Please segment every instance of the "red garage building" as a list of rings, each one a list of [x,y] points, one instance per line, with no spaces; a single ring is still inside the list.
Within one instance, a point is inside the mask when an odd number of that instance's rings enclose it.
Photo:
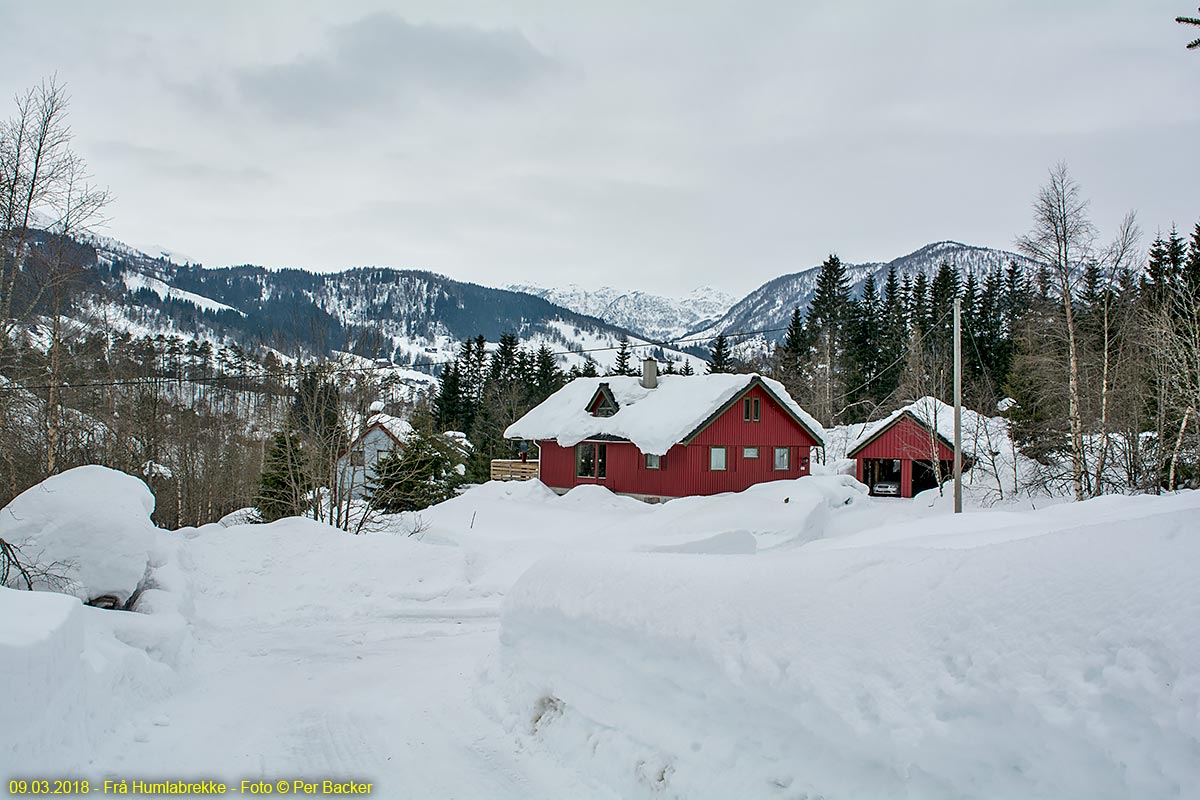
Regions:
[[[505,430],[507,438],[536,441],[540,449],[540,480],[560,493],[579,485],[593,484],[650,501],[743,490],[756,483],[801,477],[810,473],[811,448],[824,446],[822,427],[793,400],[780,383],[757,375],[657,375],[657,362],[646,360],[642,377],[615,376],[575,379]]]
[[[857,479],[868,486],[872,495],[910,497],[937,486],[952,476],[953,460],[953,408],[933,397],[925,397],[895,412],[885,419],[868,427],[849,449],[846,457],[855,459]]]

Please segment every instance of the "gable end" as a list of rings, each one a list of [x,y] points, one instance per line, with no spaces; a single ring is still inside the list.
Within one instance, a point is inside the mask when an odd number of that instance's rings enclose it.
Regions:
[[[824,447],[824,440],[813,431],[793,412],[791,408],[778,397],[762,379],[761,376],[756,375],[743,390],[738,392],[714,412],[690,433],[681,440],[680,444],[688,445],[707,428],[731,408],[756,386],[761,388],[768,397],[794,422],[814,441],[814,446]]]
[[[892,421],[875,432],[867,439],[855,447],[846,454],[846,458],[853,458],[885,433],[893,428],[906,418],[915,424],[927,433],[932,433],[936,440],[950,450],[954,450],[953,443],[937,432],[932,430],[909,410],[905,410]]]

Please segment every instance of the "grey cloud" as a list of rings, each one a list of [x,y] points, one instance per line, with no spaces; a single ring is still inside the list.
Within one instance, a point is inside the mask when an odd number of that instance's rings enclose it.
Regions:
[[[319,54],[304,54],[287,63],[239,69],[234,81],[244,100],[280,118],[316,120],[386,103],[396,107],[429,95],[454,98],[483,99],[511,96],[561,69],[557,62],[537,49],[518,31],[411,23],[390,14],[374,14],[332,30],[327,50]]]
[[[257,166],[240,166],[229,164],[214,164],[188,159],[168,150],[123,141],[102,141],[94,144],[94,151],[101,157],[123,162],[137,168],[176,180],[198,180],[218,182],[257,183],[268,182],[271,178],[271,174]]]

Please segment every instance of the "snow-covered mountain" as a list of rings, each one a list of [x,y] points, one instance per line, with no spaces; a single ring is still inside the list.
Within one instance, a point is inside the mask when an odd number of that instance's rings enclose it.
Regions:
[[[680,338],[695,330],[704,328],[722,317],[738,299],[734,296],[712,287],[699,287],[683,297],[672,297],[613,287],[588,289],[572,283],[555,289],[522,284],[513,284],[505,288],[540,297],[576,312],[599,318],[619,327],[626,328],[652,340],[664,341]]]
[[[565,368],[591,358],[603,368],[613,363],[618,342],[625,336],[644,354],[675,360],[690,359],[697,369],[703,345],[718,334],[784,328],[794,307],[806,308],[813,294],[819,266],[770,280],[740,300],[706,286],[679,298],[609,287],[589,290],[573,284],[553,289],[517,284],[495,289],[425,271],[367,267],[327,273],[245,266],[206,268],[148,254],[115,239],[94,236],[85,243],[95,251],[95,271],[86,302],[109,328],[138,334],[171,334],[275,354],[347,352],[370,362],[384,362],[432,373],[456,354],[461,340],[479,335],[494,343],[505,332],[514,332],[529,346],[550,345]],[[881,283],[892,266],[902,275],[931,274],[946,260],[964,273],[981,273],[1030,262],[1015,253],[945,241],[928,245],[890,262],[847,265],[848,276],[856,292],[870,273]],[[760,350],[780,335],[776,331],[734,340],[740,352]],[[689,342],[672,349],[653,344],[683,337]]]
[[[783,335],[777,330],[786,327],[793,309],[799,307],[804,312],[813,297],[820,265],[770,280],[736,303],[715,323],[694,332],[696,337],[715,336],[720,333],[738,333],[767,330],[772,331],[756,338],[761,342],[777,340]],[[943,241],[927,245],[911,253],[889,261],[845,265],[848,278],[856,294],[870,275],[874,275],[881,288],[892,266],[900,276],[913,276],[920,272],[932,276],[944,260],[954,266],[963,276],[971,273],[982,276],[994,270],[1004,270],[1012,261],[1026,268],[1034,266],[1027,258],[1012,252],[949,241]]]
[[[169,334],[285,354],[301,352],[311,354],[348,353],[370,360],[432,371],[455,356],[463,339],[480,335],[495,343],[504,332],[515,332],[527,346],[549,345],[565,368],[591,358],[604,368],[614,360],[617,345],[622,337],[663,359],[692,360],[694,369],[703,367],[695,355],[652,346],[644,337],[621,325],[569,309],[532,294],[471,284],[427,271],[369,267],[327,273],[245,266],[210,268],[174,262],[165,255],[152,256],[113,238],[91,237],[87,243],[95,252],[95,278],[88,299],[110,328],[141,334]]]

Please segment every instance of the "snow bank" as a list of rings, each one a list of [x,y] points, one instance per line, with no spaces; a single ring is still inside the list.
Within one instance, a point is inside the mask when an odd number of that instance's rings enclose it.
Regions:
[[[0,512],[0,537],[20,547],[25,560],[66,578],[65,586],[43,580],[38,588],[61,590],[86,601],[110,594],[124,604],[145,575],[156,530],[150,518],[154,508],[154,497],[142,480],[108,468],[93,465],[75,468],[54,476],[20,494]]]
[[[36,770],[45,763],[41,760],[46,753],[63,749],[81,749],[85,741],[85,694],[83,608],[77,599],[63,595],[17,591],[0,587],[0,685],[6,688],[0,704],[0,730],[0,776],[10,777],[9,771],[19,765],[26,770]]]
[[[1195,525],[1200,493],[1168,498],[1111,499],[1036,513],[982,513],[928,519],[898,535],[861,533],[770,557],[662,554],[600,554],[552,556],[531,568],[508,594],[502,619],[501,650],[493,674],[509,728],[630,796],[737,797],[1108,798],[1189,796],[1200,783],[1200,538]]]
[[[171,692],[177,684],[177,668],[190,637],[185,613],[190,610],[188,595],[173,562],[156,560],[170,551],[158,551],[151,573],[152,586],[138,600],[139,614],[85,607],[76,598],[49,592],[18,591],[0,587],[0,686],[8,687],[0,701],[0,778],[54,773],[74,775],[95,765],[90,760],[98,744],[129,726],[128,717]]]

